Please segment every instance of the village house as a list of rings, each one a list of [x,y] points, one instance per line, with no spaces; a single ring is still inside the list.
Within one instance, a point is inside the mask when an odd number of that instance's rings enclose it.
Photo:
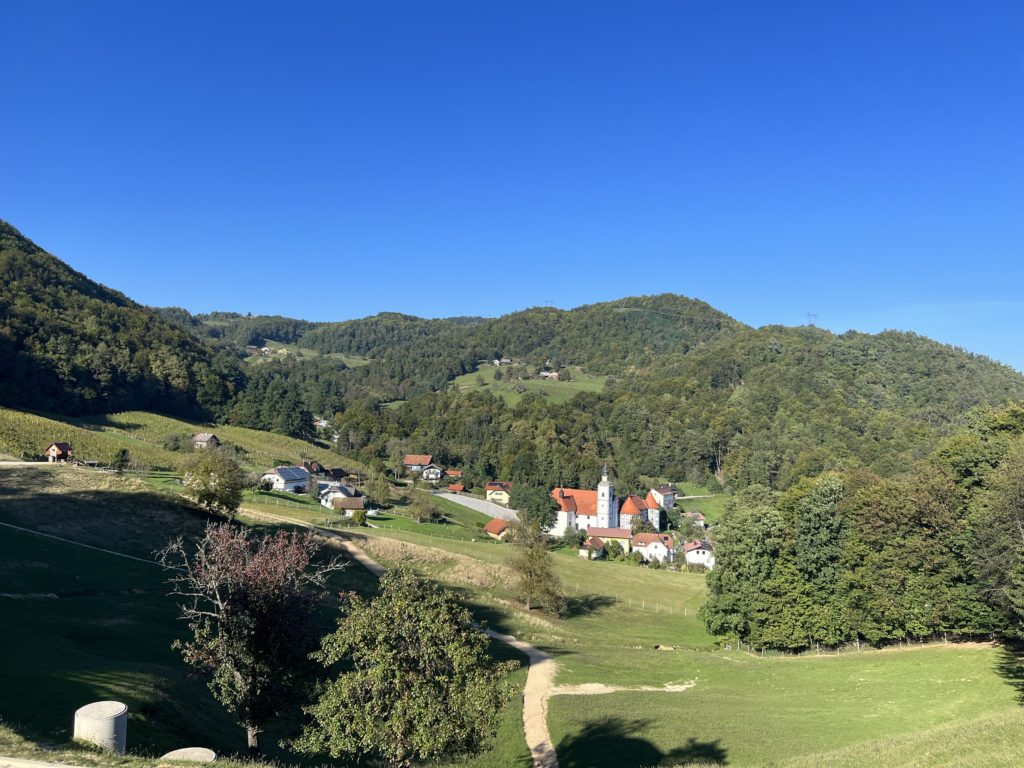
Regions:
[[[463,476],[463,471],[459,469],[446,469],[446,475],[451,478],[456,478],[461,479]]]
[[[537,376],[542,379],[556,381],[560,380],[560,374],[556,371],[540,371]]]
[[[426,454],[407,454],[403,460],[403,466],[406,471],[412,473],[420,473],[428,466],[432,464],[432,455]]]
[[[445,473],[442,467],[432,463],[423,468],[420,473],[422,479],[433,482],[439,481]]]
[[[715,559],[712,546],[706,541],[693,541],[685,543],[683,548],[684,554],[684,559],[687,565],[700,565],[709,570],[713,569],[715,563]]]
[[[510,501],[511,484],[507,482],[492,481],[485,484],[485,496],[487,500],[507,507]]]
[[[319,477],[326,477],[330,475],[330,471],[319,462],[315,460],[308,461],[303,461],[302,466],[311,475]]]
[[[211,449],[218,448],[222,443],[214,433],[197,433],[192,436],[193,446],[195,450]]]
[[[702,513],[694,511],[685,513],[685,519],[692,521],[695,526],[703,530],[707,528],[706,519]]]
[[[461,493],[465,491],[465,486],[461,483],[454,483],[447,486],[447,491],[451,493]]]
[[[580,557],[588,560],[595,559],[599,559],[603,557],[605,553],[605,546],[602,538],[590,536],[586,538],[578,551]]]
[[[675,506],[675,489],[669,484],[661,484],[656,487],[651,489],[647,499],[649,506],[657,506],[664,510],[672,510]]]
[[[631,549],[632,538],[633,534],[629,528],[612,528],[592,527],[587,530],[588,538],[596,538],[600,539],[605,547],[613,541],[618,542],[622,548],[624,553],[629,553]]]
[[[305,468],[296,466],[280,466],[266,472],[261,476],[260,483],[269,482],[273,490],[301,493],[305,491],[312,479],[310,474]]]
[[[73,453],[71,445],[66,442],[54,442],[49,445],[45,452],[48,462],[52,463],[59,462],[63,463],[71,460]]]
[[[647,532],[633,535],[631,542],[633,551],[640,551],[648,562],[657,560],[663,563],[670,563],[675,561],[675,546],[672,537],[667,534]]]
[[[494,518],[484,526],[485,533],[492,538],[502,540],[506,538],[510,531],[510,524],[505,519]]]

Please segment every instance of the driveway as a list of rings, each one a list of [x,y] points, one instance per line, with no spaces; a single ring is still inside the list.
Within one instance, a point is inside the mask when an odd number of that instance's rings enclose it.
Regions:
[[[475,497],[451,493],[436,491],[435,495],[484,514],[490,517],[505,520],[518,520],[517,511],[501,505],[479,499]]]

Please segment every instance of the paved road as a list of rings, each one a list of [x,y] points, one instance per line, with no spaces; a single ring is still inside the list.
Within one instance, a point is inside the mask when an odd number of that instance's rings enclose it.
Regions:
[[[518,520],[517,511],[501,505],[474,497],[444,492],[435,492],[434,495],[441,497],[494,518],[508,520]]]

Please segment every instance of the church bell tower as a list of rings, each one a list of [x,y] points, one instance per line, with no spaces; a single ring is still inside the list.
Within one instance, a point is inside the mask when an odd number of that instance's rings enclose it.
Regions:
[[[597,527],[612,528],[618,527],[618,505],[614,493],[614,487],[609,480],[607,464],[605,464],[602,473],[602,478],[597,488]]]

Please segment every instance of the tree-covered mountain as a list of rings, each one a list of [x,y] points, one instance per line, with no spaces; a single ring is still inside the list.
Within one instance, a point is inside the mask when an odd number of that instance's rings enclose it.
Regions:
[[[194,316],[182,308],[149,309],[91,281],[2,224],[0,242],[0,403],[20,407],[69,413],[140,409],[221,418],[247,426],[309,436],[309,413],[334,417],[340,451],[386,462],[401,451],[423,451],[487,477],[542,484],[592,484],[599,464],[610,461],[625,488],[640,484],[640,476],[722,481],[736,489],[755,484],[787,489],[802,476],[861,468],[892,477],[926,454],[977,405],[1001,405],[1024,396],[1024,376],[994,361],[908,333],[834,335],[818,328],[747,327],[702,302],[672,294],[628,298],[566,310],[539,307],[495,318],[424,319],[391,312],[335,324],[221,312]],[[608,377],[600,392],[582,392],[566,403],[520,385],[518,377],[535,377],[543,369]],[[490,390],[453,391],[452,380],[497,357],[511,357],[515,365],[499,369],[517,382],[517,403],[491,396]],[[247,346],[286,342],[306,354],[275,355],[246,366]]]
[[[141,409],[202,418],[221,414],[243,384],[242,372],[235,358],[217,353],[185,331],[119,293],[94,282],[35,245],[7,223],[0,221],[0,404],[70,414]]]

